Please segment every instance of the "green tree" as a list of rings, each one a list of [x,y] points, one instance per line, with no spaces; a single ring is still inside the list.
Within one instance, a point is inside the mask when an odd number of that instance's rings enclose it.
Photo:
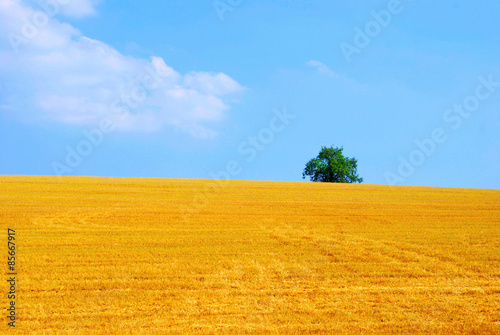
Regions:
[[[353,158],[344,157],[343,153],[343,147],[339,148],[333,147],[328,148],[323,146],[317,157],[312,159],[307,163],[303,173],[304,180],[308,175],[311,181],[316,182],[347,183],[360,183],[364,181],[357,173],[357,160]]]

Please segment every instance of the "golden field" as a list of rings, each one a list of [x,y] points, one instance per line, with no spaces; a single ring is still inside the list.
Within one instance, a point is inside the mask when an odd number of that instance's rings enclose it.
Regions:
[[[0,301],[3,311],[0,333],[39,334],[442,334],[500,334],[500,190],[461,189],[308,183],[233,181],[220,185],[210,180],[133,179],[121,178],[75,178],[0,176],[0,222],[3,231],[4,283]],[[7,228],[16,229],[17,263],[17,318],[15,330],[7,326]]]

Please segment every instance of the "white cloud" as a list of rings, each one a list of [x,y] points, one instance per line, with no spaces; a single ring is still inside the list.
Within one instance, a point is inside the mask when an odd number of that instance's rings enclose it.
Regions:
[[[228,76],[222,73],[214,74],[216,75],[202,72],[193,72],[185,76],[184,81],[185,86],[211,95],[224,95],[232,92],[241,89],[238,83]]]
[[[63,0],[65,1],[59,1],[65,5],[61,5],[62,13],[66,15],[77,18],[82,18],[80,17],[95,15],[96,11],[95,6],[101,1],[95,0]]]
[[[89,16],[97,15],[96,6],[103,0],[26,0],[22,1],[18,0],[10,0],[8,1],[22,2],[31,7],[35,9],[38,9],[47,13],[51,16],[62,15],[74,18],[81,18]]]
[[[22,113],[30,112],[32,117],[80,126],[94,125],[103,118],[112,115],[117,129],[125,131],[135,130],[156,131],[166,126],[176,128],[197,137],[213,137],[217,133],[209,127],[223,118],[229,109],[233,94],[243,91],[243,87],[224,73],[193,72],[183,75],[170,68],[161,57],[153,57],[149,60],[134,58],[123,55],[105,43],[83,36],[77,29],[54,18],[27,36],[25,18],[33,18],[39,11],[22,2],[13,0],[0,0],[0,39],[6,47],[0,47],[0,80],[10,83],[11,93],[3,93],[0,105],[8,105]],[[72,0],[76,2],[71,13],[90,13],[86,6],[95,2]],[[9,47],[13,42],[18,50],[17,54]],[[23,96],[22,105],[18,96]]]
[[[316,60],[310,60],[307,64],[308,66],[315,67],[320,73],[333,77],[337,78],[339,77],[336,73],[329,69],[329,67],[324,64],[323,63]]]

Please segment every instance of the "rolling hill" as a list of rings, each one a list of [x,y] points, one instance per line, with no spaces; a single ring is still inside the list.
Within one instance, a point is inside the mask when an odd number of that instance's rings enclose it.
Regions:
[[[234,181],[73,177],[0,176],[0,222],[3,228],[4,258],[8,257],[7,241],[9,228],[16,231],[16,331],[28,334],[159,334],[168,333],[197,334],[227,333],[288,334],[373,334],[500,334],[500,190],[381,186],[377,185]],[[0,302],[4,312],[2,332],[11,331],[7,325],[8,287],[5,283]],[[4,278],[8,279],[8,262],[4,262]]]

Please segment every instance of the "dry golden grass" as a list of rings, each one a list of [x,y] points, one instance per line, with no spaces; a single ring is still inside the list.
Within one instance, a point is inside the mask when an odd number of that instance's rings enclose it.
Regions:
[[[220,333],[243,334],[500,334],[500,191],[389,186],[231,181],[222,187],[209,187],[214,181],[104,178],[69,178],[0,176],[0,218],[5,246],[2,257],[7,257],[7,227],[16,229],[18,250],[18,316],[16,332],[28,334],[211,334]],[[8,303],[5,283],[0,301],[3,311],[1,333],[9,333],[5,308]]]

